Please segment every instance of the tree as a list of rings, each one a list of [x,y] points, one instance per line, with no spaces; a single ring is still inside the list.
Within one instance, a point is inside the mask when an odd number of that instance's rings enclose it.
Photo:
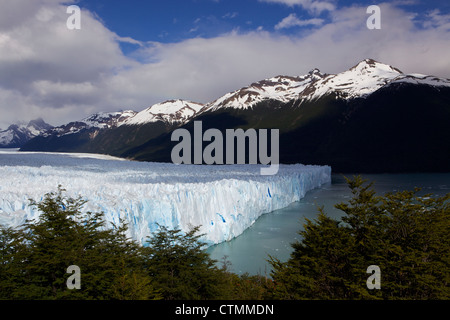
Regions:
[[[5,228],[0,226],[0,299],[8,299],[21,298],[17,296],[17,292],[23,280],[24,273],[20,270],[26,257],[24,253],[26,248],[24,241],[24,237],[22,232],[11,228]]]
[[[199,240],[202,235],[198,235],[199,227],[195,227],[185,234],[179,229],[170,230],[164,226],[159,226],[159,230],[149,239],[147,247],[143,248],[143,253],[146,260],[146,268],[151,278],[155,279],[155,285],[160,289],[165,300],[185,300],[214,299],[220,298],[222,293],[223,273],[215,266],[216,261],[210,258],[208,254],[203,250],[205,244]]]
[[[322,211],[315,222],[308,220],[304,227],[304,231],[298,232],[303,238],[303,242],[296,242],[291,246],[295,249],[288,262],[283,263],[271,256],[269,260],[274,270],[272,274],[275,284],[275,298],[284,300],[289,299],[299,300],[304,299],[325,299],[354,298],[351,279],[353,271],[351,250],[354,246],[354,239],[346,233],[344,229],[340,227],[338,222],[328,217]]]
[[[74,199],[63,196],[64,190],[60,185],[57,192],[48,193],[40,203],[30,200],[30,204],[42,212],[36,221],[29,221],[15,230],[0,228],[1,273],[0,278],[0,298],[7,299],[143,299],[158,298],[158,293],[154,288],[151,280],[143,271],[139,245],[126,237],[127,227],[125,223],[108,230],[103,213],[82,213],[81,208],[86,202],[80,198]],[[66,283],[68,277],[67,268],[73,264],[81,269],[81,290],[68,290]]]
[[[264,300],[272,298],[272,292],[274,288],[274,283],[270,278],[261,274],[251,275],[248,273],[244,273],[240,275],[231,272],[232,264],[226,255],[221,260],[221,270],[223,274],[223,278],[224,282],[222,286],[222,299],[229,300]]]
[[[376,196],[371,184],[366,185],[366,181],[358,176],[351,180],[346,179],[354,197],[347,203],[340,203],[335,206],[345,213],[341,221],[330,219],[321,208],[318,218],[314,221],[307,220],[303,231],[299,232],[303,239],[293,244],[294,251],[288,261],[284,263],[269,256],[273,269],[272,275],[276,286],[273,297],[284,299],[450,299],[450,263],[449,253],[450,243],[450,193],[441,197],[434,197],[430,195],[418,196],[419,189],[386,194],[382,196]],[[367,276],[366,269],[372,265],[380,266],[382,285],[381,290],[369,290],[366,285]]]

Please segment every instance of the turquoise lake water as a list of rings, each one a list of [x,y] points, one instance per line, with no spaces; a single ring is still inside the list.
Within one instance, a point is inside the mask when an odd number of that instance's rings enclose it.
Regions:
[[[219,260],[219,266],[224,256],[231,262],[231,270],[239,275],[243,273],[269,275],[271,270],[270,265],[267,261],[269,254],[283,261],[288,260],[292,250],[291,243],[302,239],[297,232],[302,229],[306,218],[311,220],[316,218],[318,214],[318,207],[324,206],[325,212],[331,217],[338,219],[342,216],[341,211],[334,208],[335,204],[348,201],[352,196],[343,175],[332,175],[332,182],[312,191],[308,192],[302,200],[282,209],[261,216],[253,225],[237,238],[211,247],[207,249],[213,259]],[[375,182],[374,189],[380,194],[391,191],[412,190],[416,187],[422,188],[421,194],[430,194],[443,195],[450,192],[450,173],[444,174],[372,174],[362,175],[365,179]],[[350,173],[347,177],[353,177]]]

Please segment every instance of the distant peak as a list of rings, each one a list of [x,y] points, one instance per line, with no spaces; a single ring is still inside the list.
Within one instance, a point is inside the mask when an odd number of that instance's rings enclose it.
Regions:
[[[173,104],[179,102],[183,102],[183,100],[179,99],[169,99],[171,100],[167,100],[161,103],[160,104],[160,105],[167,104]]]
[[[37,118],[37,119],[29,121],[28,125],[26,126],[31,126],[36,125],[43,124],[46,122],[41,118]]]
[[[203,104],[186,100],[180,99],[174,99],[170,100],[167,100],[161,103],[158,103],[153,105],[146,109],[150,112],[158,114],[174,114],[183,108],[188,107],[195,109],[196,111],[202,107],[203,107]]]
[[[376,67],[378,65],[386,65],[384,64],[379,62],[374,59],[370,58],[366,58],[358,63],[355,67],[360,66],[365,66]]]
[[[49,129],[53,127],[53,126],[47,123],[40,117],[34,120],[29,121],[29,122],[27,125],[28,128],[33,127],[36,129]]]
[[[379,63],[379,62],[371,58],[367,58],[362,61],[363,62],[364,62],[370,65],[374,65],[378,63]]]
[[[403,72],[397,68],[393,67],[390,65],[383,63],[377,61],[371,58],[366,58],[350,69],[351,70],[355,70],[360,69],[358,70],[367,69],[380,69],[392,71],[402,74],[403,74]]]
[[[314,81],[319,80],[325,77],[326,75],[321,72],[318,68],[314,68],[314,69],[308,72],[308,76]]]
[[[356,65],[351,68],[352,69],[371,68],[376,68],[380,63],[376,61],[373,59],[365,59],[361,61]]]
[[[309,71],[310,76],[311,75],[316,74],[322,74],[320,70],[317,68],[312,69],[314,70]]]

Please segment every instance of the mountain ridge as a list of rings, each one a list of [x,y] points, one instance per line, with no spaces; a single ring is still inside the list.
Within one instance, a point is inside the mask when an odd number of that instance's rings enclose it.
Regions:
[[[294,100],[300,100],[307,101],[317,99],[331,92],[337,92],[337,98],[349,99],[367,96],[384,86],[396,83],[403,83],[425,84],[435,86],[450,86],[450,79],[440,78],[431,75],[413,74],[405,74],[397,68],[376,61],[372,59],[365,59],[348,70],[337,74],[323,74],[316,68],[301,76],[294,76],[280,75],[255,82],[250,85],[226,94],[215,100],[204,104],[181,99],[173,99],[155,104],[139,112],[128,110],[120,112],[101,112],[95,113],[81,120],[74,121],[54,128],[56,134],[77,133],[80,129],[96,127],[100,129],[117,127],[123,125],[139,125],[159,121],[170,123],[184,123],[192,118],[205,112],[216,111],[222,108],[230,108],[245,109],[250,108],[260,102],[268,100],[276,100],[284,103]],[[66,128],[72,124],[79,127],[71,131]],[[94,120],[99,118],[109,118],[108,122]],[[352,80],[359,78],[359,82]],[[166,107],[166,113],[162,110]],[[372,77],[367,76],[373,73]],[[373,70],[385,72],[375,72]]]
[[[351,169],[352,165],[358,170],[371,172],[385,169],[390,172],[443,170],[450,171],[448,161],[442,160],[435,167],[428,161],[409,166],[404,157],[414,156],[408,152],[400,156],[402,165],[379,164],[379,169],[369,156],[377,158],[378,154],[372,150],[365,150],[366,156],[358,155],[357,151],[366,142],[353,136],[363,137],[381,149],[380,153],[394,162],[398,161],[385,151],[397,152],[388,137],[404,136],[402,132],[384,128],[382,122],[398,124],[406,133],[415,134],[415,127],[402,122],[403,113],[413,113],[410,123],[420,127],[422,118],[440,125],[430,124],[429,132],[424,131],[423,135],[435,139],[429,143],[437,150],[435,156],[440,159],[450,155],[449,147],[436,140],[439,135],[446,137],[450,135],[444,120],[450,121],[450,80],[422,74],[405,74],[397,68],[369,59],[365,59],[346,71],[336,74],[325,74],[316,69],[303,76],[278,76],[262,80],[224,95],[209,103],[203,104],[178,99],[165,101],[133,114],[109,128],[100,128],[92,126],[66,132],[65,137],[53,134],[46,137],[36,137],[24,146],[22,150],[35,151],[92,152],[109,154],[141,161],[170,161],[170,151],[174,145],[170,138],[172,131],[183,127],[192,133],[192,123],[197,120],[203,121],[204,129],[217,128],[223,132],[227,129],[280,128],[280,162],[287,163],[322,164],[334,165],[333,169],[341,172]],[[379,145],[376,139],[377,133],[386,145]],[[377,124],[371,124],[370,119],[376,119]],[[347,152],[343,154],[336,146]],[[417,96],[417,91],[426,96]],[[365,167],[364,161],[371,164]],[[346,139],[351,146],[345,145]]]
[[[5,130],[0,130],[0,148],[18,148],[33,138],[40,135],[54,127],[47,123],[41,118],[37,118],[39,119],[32,120],[27,123],[24,122],[20,123],[12,124]]]

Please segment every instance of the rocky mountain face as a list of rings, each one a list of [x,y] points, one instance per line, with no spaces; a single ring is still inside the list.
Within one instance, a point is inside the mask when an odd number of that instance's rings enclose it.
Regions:
[[[71,122],[67,124],[61,126],[55,127],[41,135],[45,137],[56,136],[60,137],[66,135],[77,134],[86,130],[91,130],[94,134],[104,129],[111,129],[115,128],[119,126],[131,117],[132,117],[138,113],[133,111],[127,110],[129,111],[114,112],[110,113],[102,112],[94,114],[84,119],[77,121]]]
[[[22,149],[33,150],[104,153],[144,161],[171,161],[171,151],[176,143],[171,141],[171,133],[177,128],[184,128],[193,133],[193,124],[197,119],[202,121],[204,130],[215,128],[223,132],[227,129],[272,128],[280,130],[280,163],[328,164],[337,172],[377,172],[450,171],[450,145],[450,80],[419,74],[405,74],[396,68],[370,59],[365,59],[350,69],[338,74],[323,74],[317,68],[302,76],[278,76],[260,81],[225,95],[209,103],[203,104],[180,100],[172,100],[152,106],[138,113],[130,111],[114,114],[98,114],[81,121],[56,128],[29,141]]]
[[[27,142],[33,138],[42,134],[43,134],[53,127],[41,119],[31,120],[29,123],[22,123],[10,125],[6,130],[0,130],[0,148],[19,148]]]

